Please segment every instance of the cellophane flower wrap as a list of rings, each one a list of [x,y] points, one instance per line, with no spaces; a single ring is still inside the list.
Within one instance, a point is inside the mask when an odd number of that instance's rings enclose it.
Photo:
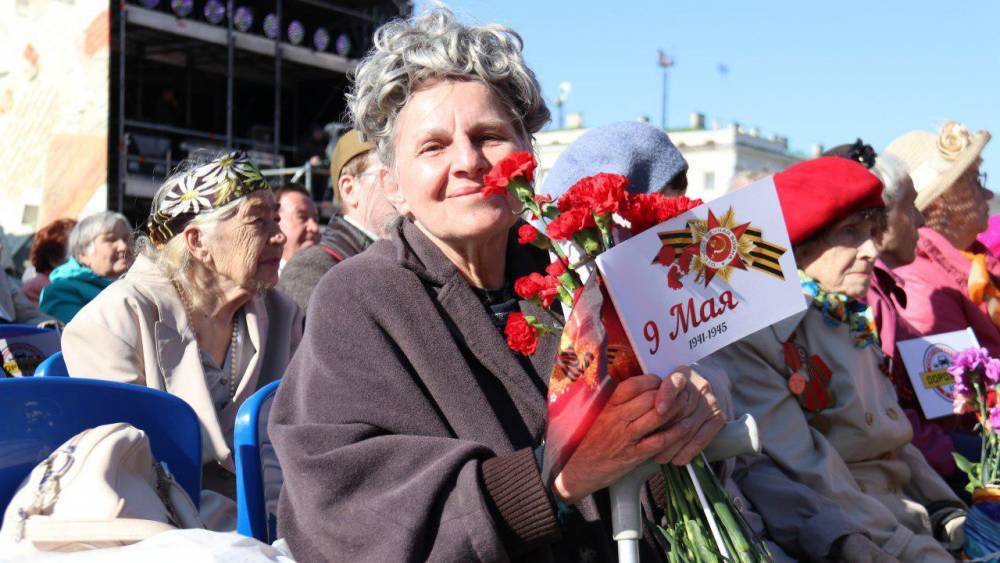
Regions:
[[[979,462],[974,462],[957,453],[953,454],[959,467],[967,474],[969,481],[967,488],[973,495],[973,504],[967,516],[964,528],[966,538],[964,548],[966,556],[973,559],[984,558],[1000,553],[1000,407],[996,397],[1000,389],[1000,360],[991,357],[985,348],[969,348],[954,355],[948,371],[955,379],[953,407],[956,414],[974,413],[977,419],[977,429],[982,441]]]
[[[640,365],[592,258],[619,242],[702,204],[701,200],[650,194],[630,194],[626,176],[602,173],[580,179],[556,201],[535,194],[533,187],[535,161],[529,152],[518,152],[498,163],[486,177],[484,195],[516,198],[525,222],[517,231],[519,242],[550,250],[555,257],[544,272],[536,272],[515,281],[514,290],[520,298],[534,302],[546,312],[541,317],[510,314],[505,330],[509,348],[527,356],[536,353],[538,337],[555,332],[561,336],[556,361],[549,380],[546,439],[542,475],[550,485],[576,450],[619,382],[641,373]],[[719,546],[710,533],[707,518],[715,518],[732,561],[766,561],[771,559],[763,542],[755,538],[708,465],[699,457],[692,465],[708,504],[699,503],[689,471],[672,465],[663,466],[668,504],[666,508],[667,526],[659,529],[670,547],[668,556],[675,561],[721,561]],[[564,322],[559,308],[570,311]]]

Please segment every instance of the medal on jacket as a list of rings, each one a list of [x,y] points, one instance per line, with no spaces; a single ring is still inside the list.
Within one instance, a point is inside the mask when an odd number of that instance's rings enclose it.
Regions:
[[[823,360],[817,355],[807,356],[806,350],[796,344],[796,335],[794,334],[783,344],[784,358],[788,372],[787,383],[789,391],[796,397],[800,405],[807,414],[811,425],[825,434],[830,429],[830,421],[820,413],[834,404],[835,400],[834,392],[829,388],[832,372]]]

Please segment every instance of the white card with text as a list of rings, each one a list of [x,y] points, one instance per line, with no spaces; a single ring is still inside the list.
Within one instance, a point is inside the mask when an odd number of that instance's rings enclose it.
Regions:
[[[952,355],[970,347],[979,347],[978,342],[971,328],[963,330],[939,334],[897,342],[898,349],[922,410],[928,420],[953,414],[952,410],[954,379],[946,370],[952,365]]]
[[[806,305],[773,180],[769,177],[716,199],[645,231],[599,256],[596,262],[644,371],[663,376],[679,366],[690,364],[737,340],[805,309]]]

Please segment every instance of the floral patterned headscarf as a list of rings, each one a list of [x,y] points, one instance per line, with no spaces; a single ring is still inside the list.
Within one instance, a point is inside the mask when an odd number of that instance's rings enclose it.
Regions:
[[[166,194],[152,211],[147,225],[151,240],[156,247],[162,247],[198,215],[216,209],[256,191],[272,189],[259,170],[241,150],[226,154],[208,163],[170,180],[164,187]]]

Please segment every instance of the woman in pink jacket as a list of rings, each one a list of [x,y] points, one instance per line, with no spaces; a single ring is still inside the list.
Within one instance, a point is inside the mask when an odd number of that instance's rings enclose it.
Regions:
[[[971,134],[961,123],[950,121],[945,123],[938,135],[923,131],[912,131],[893,141],[885,151],[907,163],[917,193],[916,204],[925,217],[926,225],[921,229],[915,259],[911,264],[893,269],[902,281],[908,298],[907,306],[899,311],[922,336],[972,328],[980,344],[996,356],[1000,356],[1000,333],[996,321],[1000,319],[1000,292],[995,289],[990,269],[1000,273],[1000,265],[976,240],[976,236],[988,227],[988,201],[993,194],[985,188],[979,169],[981,152],[990,139],[990,134],[984,130]]]

